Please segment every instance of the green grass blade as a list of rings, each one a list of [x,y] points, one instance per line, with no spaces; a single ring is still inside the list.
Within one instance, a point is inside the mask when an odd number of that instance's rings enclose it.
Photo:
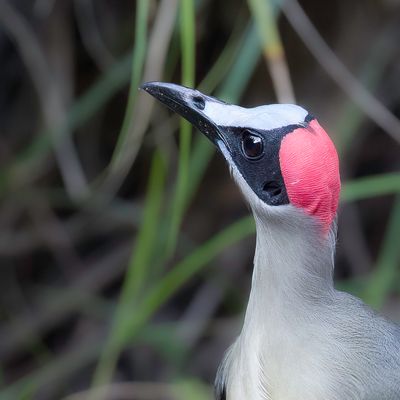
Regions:
[[[240,14],[235,24],[233,31],[219,56],[207,74],[198,86],[198,90],[209,94],[214,91],[217,86],[223,81],[226,74],[239,55],[239,52],[245,39],[251,23],[247,23],[247,27],[243,29],[244,22],[241,20],[243,19]]]
[[[108,71],[89,89],[75,102],[70,111],[69,118],[69,123],[70,129],[76,129],[85,122],[101,108],[115,93],[126,85],[129,81],[129,73],[131,68],[132,54],[127,54],[120,60]]]
[[[106,383],[110,380],[120,351],[120,346],[116,345],[117,339],[121,334],[121,330],[124,329],[124,319],[130,318],[131,310],[137,299],[138,295],[143,288],[150,267],[151,259],[154,253],[153,245],[156,241],[160,216],[160,212],[163,202],[163,195],[166,173],[166,167],[163,159],[160,153],[156,151],[153,158],[148,187],[143,218],[137,240],[127,272],[125,277],[120,300],[119,300],[114,320],[109,337],[101,356],[95,373],[94,382],[95,386]]]
[[[181,118],[180,125],[179,167],[173,203],[170,226],[166,247],[166,257],[168,258],[174,253],[180,225],[183,217],[185,205],[186,193],[189,180],[189,168],[191,140],[191,124]],[[194,87],[195,73],[195,9],[193,0],[186,0],[181,2],[180,15],[180,31],[182,54],[182,84],[189,87]]]
[[[400,232],[400,196],[397,196],[391,213],[381,249],[375,268],[371,274],[366,285],[365,290],[362,296],[365,301],[372,306],[379,309],[383,306],[385,301],[391,290],[393,283],[397,276],[400,263],[400,248],[399,244]]]
[[[131,55],[129,54],[121,59],[81,96],[74,104],[68,114],[67,121],[69,128],[67,131],[72,131],[84,123],[93,115],[103,107],[109,99],[129,81],[129,73],[131,66]],[[43,131],[38,133],[32,143],[15,156],[12,162],[0,169],[0,194],[4,192],[9,185],[15,185],[25,179],[30,179],[32,168],[50,152],[51,148],[50,137],[46,131]],[[61,132],[65,132],[64,126],[56,128]]]
[[[186,0],[181,2],[180,17],[180,32],[182,55],[182,83],[186,86],[193,86],[195,78],[195,29],[196,25],[195,20],[195,9],[193,0]]]
[[[250,79],[261,56],[261,45],[255,24],[253,22],[247,29],[245,38],[241,49],[232,68],[225,81],[221,89],[217,95],[222,98],[231,103],[237,102],[243,93]]]
[[[364,177],[346,182],[343,186],[341,195],[341,199],[345,201],[355,201],[389,194],[398,193],[400,192],[400,173],[389,173]]]
[[[186,399],[195,400],[208,400],[213,398],[213,391],[211,387],[206,385],[197,379],[188,380],[177,382],[177,384],[172,391],[174,395],[174,399],[179,400],[188,400]]]
[[[386,70],[388,64],[393,56],[394,48],[387,49],[387,33],[386,29],[376,42],[372,44],[372,48],[359,74],[359,78],[362,84],[369,90],[373,92],[381,80]],[[356,104],[347,98],[341,108],[335,129],[338,134],[335,138],[335,143],[339,153],[343,156],[352,143],[355,136],[359,130],[363,121],[365,120],[365,116]]]
[[[155,312],[181,287],[221,252],[227,247],[246,237],[254,231],[254,225],[252,217],[246,217],[225,229],[201,246],[179,263],[164,277],[157,282],[137,307],[135,312],[132,304],[124,303],[123,308],[117,319],[118,323],[118,329],[113,330],[113,334],[110,341],[106,346],[103,352],[96,372],[94,381],[96,386],[104,383],[110,380],[120,352],[132,339],[136,334],[148,321]]]
[[[137,332],[162,305],[167,301],[190,279],[209,263],[219,254],[228,247],[247,237],[255,231],[253,218],[249,216],[241,219],[214,236],[181,261],[161,279],[156,283],[140,305],[136,313],[132,313],[131,318],[124,320],[125,327],[119,331],[123,334],[119,337],[119,347],[125,346]]]
[[[281,41],[280,36],[276,22],[276,16],[273,4],[270,0],[248,0],[248,3],[253,19],[256,23],[260,38],[262,39],[263,48],[264,52],[270,57],[273,57],[282,52],[283,48]]]
[[[271,77],[273,85],[277,98],[280,103],[295,103],[295,97],[286,60],[284,48],[280,36],[272,0],[247,0],[252,16],[256,23],[260,37],[262,41],[264,57],[266,60]]]
[[[127,274],[124,283],[123,294],[129,297],[133,294],[138,294],[144,285],[150,261],[154,251],[153,244],[157,235],[161,209],[163,202],[163,196],[166,174],[166,165],[159,151],[154,154],[150,175],[148,191],[146,198],[142,224],[137,239],[136,246],[129,264]],[[127,300],[122,298],[123,301]]]
[[[122,125],[112,157],[111,165],[114,165],[120,153],[130,129],[132,122],[133,111],[138,92],[138,88],[140,84],[145,57],[147,44],[147,23],[150,4],[149,0],[137,0],[136,7],[135,36],[135,41],[132,58],[132,67],[130,85],[128,102],[125,113],[124,119]]]

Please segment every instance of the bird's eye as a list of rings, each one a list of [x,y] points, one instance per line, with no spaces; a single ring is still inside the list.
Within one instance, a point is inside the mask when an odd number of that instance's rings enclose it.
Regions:
[[[259,158],[263,155],[263,149],[264,147],[262,138],[258,136],[248,132],[247,132],[243,135],[242,142],[242,151],[246,158],[253,160],[255,160]]]
[[[193,103],[195,107],[201,110],[204,110],[205,106],[205,102],[203,98],[199,96],[194,96],[193,99]]]

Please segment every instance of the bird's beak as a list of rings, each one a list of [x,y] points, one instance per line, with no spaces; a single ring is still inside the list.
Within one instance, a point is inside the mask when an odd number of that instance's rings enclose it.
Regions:
[[[219,148],[218,141],[223,140],[223,136],[221,135],[217,125],[203,112],[208,102],[217,102],[223,104],[220,100],[207,96],[196,90],[175,84],[159,82],[149,82],[142,85],[141,88],[171,109],[173,111],[177,113],[194,125],[198,129],[211,141]]]

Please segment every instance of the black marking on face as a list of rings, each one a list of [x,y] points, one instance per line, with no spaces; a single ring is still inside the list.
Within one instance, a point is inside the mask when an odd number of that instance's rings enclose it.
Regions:
[[[172,110],[186,119],[196,127],[221,150],[220,144],[221,140],[230,154],[230,157],[245,180],[258,197],[269,205],[281,205],[290,203],[288,197],[281,172],[279,160],[279,152],[282,139],[285,135],[297,128],[305,127],[314,118],[309,113],[302,121],[279,128],[266,130],[259,129],[261,121],[254,121],[257,128],[232,126],[223,126],[228,123],[240,125],[245,120],[246,109],[239,107],[231,108],[224,102],[211,96],[207,96],[196,90],[175,84],[159,82],[148,82],[142,85],[142,89],[149,93]],[[222,113],[226,111],[224,107],[219,107],[207,109],[207,105],[214,103],[228,106],[226,110],[227,114],[218,118],[216,111]],[[276,125],[285,120],[284,116],[277,112],[276,117]],[[297,114],[288,115],[291,122]],[[273,121],[267,119],[267,125],[271,125]],[[301,109],[300,115],[304,116],[305,110]],[[249,109],[250,115],[255,109]],[[252,116],[257,119],[257,114]],[[239,111],[239,115],[234,114]]]
[[[305,118],[304,122],[307,124],[310,122],[314,119],[316,118],[311,114],[309,112]]]
[[[281,142],[284,136],[296,129],[304,127],[310,121],[314,118],[308,114],[303,124],[295,124],[271,130],[263,130],[248,128],[224,126],[224,127],[219,126],[219,131],[235,165],[247,183],[259,198],[269,205],[274,206],[289,204],[289,200],[281,171],[279,159],[279,153]]]

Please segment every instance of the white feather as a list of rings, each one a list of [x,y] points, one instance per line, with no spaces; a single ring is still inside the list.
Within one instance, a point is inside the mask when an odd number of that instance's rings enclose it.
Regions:
[[[288,104],[278,104],[266,105],[253,108],[245,108],[235,105],[229,105],[222,103],[208,100],[202,113],[219,126],[225,126],[242,127],[266,130],[271,130],[294,124],[303,124],[308,112],[299,106]]]

